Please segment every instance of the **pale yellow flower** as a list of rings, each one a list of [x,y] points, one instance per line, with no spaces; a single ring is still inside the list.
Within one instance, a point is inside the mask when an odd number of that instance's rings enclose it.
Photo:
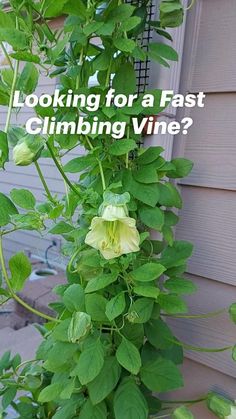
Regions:
[[[106,205],[104,208],[100,217],[94,217],[91,223],[90,230],[85,239],[85,243],[94,248],[100,251],[105,259],[112,259],[128,253],[137,252],[139,249],[140,238],[139,233],[136,227],[136,220],[128,216],[128,211],[126,205]]]

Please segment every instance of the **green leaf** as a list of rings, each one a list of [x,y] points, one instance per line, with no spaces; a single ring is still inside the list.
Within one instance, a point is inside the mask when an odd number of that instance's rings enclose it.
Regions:
[[[82,352],[79,358],[76,368],[73,373],[77,375],[82,385],[85,385],[92,381],[97,377],[101,370],[104,364],[104,350],[100,339],[96,339],[96,340],[89,343]]]
[[[85,156],[81,156],[71,160],[64,166],[64,171],[67,172],[72,173],[76,173],[82,171],[92,165],[96,162],[95,157],[91,155],[87,155]]]
[[[158,299],[160,306],[164,311],[165,312],[169,314],[184,313],[188,311],[186,303],[178,296],[173,294],[160,294],[159,298]]]
[[[27,63],[26,63],[22,72],[19,78],[17,86],[18,86],[19,90],[20,90],[27,95],[28,95],[34,92],[36,88],[38,83],[39,75],[38,71],[34,64],[30,62],[29,62]]]
[[[53,383],[42,389],[40,393],[39,392],[38,401],[41,403],[46,403],[55,400],[59,399],[61,393],[63,389],[63,383]]]
[[[9,406],[14,399],[17,393],[17,387],[15,386],[11,387],[10,387],[4,392],[1,403],[4,410]]]
[[[53,415],[52,419],[69,419],[75,415],[76,413],[77,405],[76,401],[72,400],[68,400],[67,402],[63,403],[63,406],[59,408],[55,414]]]
[[[116,7],[111,10],[107,17],[107,20],[110,22],[121,23],[122,21],[126,21],[133,13],[135,9],[135,7],[129,4],[122,4]]]
[[[115,419],[148,419],[148,407],[145,398],[141,392],[139,388],[135,382],[132,378],[125,378],[119,386],[115,394],[114,401],[114,405]]]
[[[179,217],[176,214],[169,210],[167,210],[164,212],[165,224],[165,225],[171,227],[171,226],[175,226],[178,222],[179,221]]]
[[[27,46],[27,40],[26,35],[22,32],[16,29],[12,28],[1,28],[0,31],[0,41],[2,41],[6,42],[11,45],[15,49],[25,49]]]
[[[105,402],[104,402],[97,404],[94,406],[89,399],[83,404],[83,405],[80,413],[78,417],[78,419],[106,419],[107,417],[107,408]]]
[[[75,3],[74,0],[67,0],[63,8],[63,13],[74,16],[78,16],[80,20],[85,20],[87,16],[88,12],[88,9],[84,3],[83,0],[77,0]]]
[[[172,418],[175,419],[194,419],[194,417],[192,413],[189,409],[184,406],[179,406],[173,413]]]
[[[234,303],[229,307],[229,311],[230,317],[234,324],[235,323],[236,325],[236,303]]]
[[[162,147],[157,146],[148,147],[148,148],[143,150],[145,151],[141,153],[137,160],[139,165],[146,165],[151,163],[155,161],[160,155],[164,150]]]
[[[119,94],[127,95],[132,94],[135,92],[136,88],[136,74],[133,65],[129,63],[126,63],[121,66],[120,67],[116,72],[112,82],[112,86],[115,91],[116,95]]]
[[[29,260],[26,255],[22,252],[19,252],[10,258],[9,263],[9,268],[12,276],[10,280],[12,288],[16,291],[21,291],[24,286],[26,280],[27,280],[31,273],[32,268]]]
[[[149,46],[149,54],[152,59],[156,59],[160,58],[165,59],[172,61],[178,61],[178,53],[170,46],[162,43],[158,43],[157,42],[153,43],[150,43]]]
[[[139,213],[140,218],[143,223],[148,227],[154,229],[160,232],[162,228],[164,223],[164,214],[163,212],[159,207],[151,208],[147,206],[144,206],[140,208]]]
[[[65,365],[65,363],[68,367],[68,362],[72,361],[71,360],[71,359],[78,350],[78,346],[75,344],[70,343],[66,342],[58,342],[56,341],[52,347],[48,350],[44,356],[45,361],[44,365],[45,369],[52,372],[56,372],[61,371],[61,367]],[[61,356],[62,354],[63,352],[63,357]]]
[[[144,329],[143,324],[139,323],[130,323],[127,318],[124,324],[124,326],[122,330],[122,335],[128,339],[130,341],[138,348],[139,348],[143,345],[144,339]]]
[[[107,322],[109,320],[108,319],[105,313],[106,309],[106,306],[108,301],[101,295],[96,294],[94,293],[95,294],[86,295],[85,298],[85,304],[87,313],[90,314],[91,317],[93,321],[103,322]]]
[[[177,27],[181,25],[183,23],[184,11],[182,3],[180,0],[163,0],[160,5],[160,22],[162,27]]]
[[[156,299],[160,293],[160,292],[159,288],[152,286],[135,286],[133,289],[134,293],[138,295],[150,298],[152,298]]]
[[[8,368],[10,367],[11,363],[11,353],[10,351],[6,351],[2,356],[0,359],[0,372],[2,376],[3,371]]]
[[[96,33],[96,31],[100,29],[104,24],[103,22],[99,21],[93,21],[89,23],[84,27],[83,31],[86,36],[88,36],[94,33]]]
[[[73,284],[68,287],[64,293],[63,298],[63,302],[68,310],[71,312],[78,311],[84,311],[85,305],[85,298],[84,291],[81,285],[79,284]]]
[[[107,50],[103,51],[103,52],[96,56],[92,63],[93,65],[93,70],[96,71],[103,71],[108,69],[110,64],[111,58],[111,57]]]
[[[90,398],[93,404],[95,405],[99,403],[105,399],[114,389],[119,381],[121,370],[119,365],[115,357],[108,357],[105,361],[102,369],[98,376],[90,383],[87,385],[88,389]]]
[[[7,134],[2,131],[0,131],[0,168],[4,168],[5,163],[9,160],[9,150],[8,143]]]
[[[160,357],[153,361],[149,362],[141,368],[141,379],[145,386],[152,391],[161,392],[165,392],[177,389],[183,386],[183,380],[181,374],[176,366],[172,361]]]
[[[172,247],[167,247],[162,253],[161,260],[160,258],[160,263],[161,263],[167,268],[177,267],[183,265],[187,259],[191,256],[193,251],[193,247],[192,243],[184,241],[175,241]]]
[[[147,56],[147,55],[146,51],[142,49],[142,48],[137,45],[136,46],[132,52],[132,58],[133,56],[136,60],[145,61]]]
[[[145,332],[149,342],[157,349],[166,349],[172,346],[172,341],[175,339],[170,329],[164,321],[160,319],[152,319],[147,323],[145,325]]]
[[[22,208],[30,210],[30,209],[34,209],[34,208],[36,204],[36,200],[34,196],[31,191],[24,189],[12,189],[10,193],[11,198],[14,203],[18,206]]]
[[[63,234],[70,233],[74,228],[74,227],[67,223],[63,221],[60,221],[53,227],[49,230],[49,233],[54,234]]]
[[[103,274],[96,278],[90,280],[87,285],[85,289],[85,293],[91,293],[107,287],[107,286],[116,281],[117,277],[117,273],[112,273],[110,274]]]
[[[172,184],[167,182],[164,184],[159,183],[158,186],[160,193],[159,203],[163,206],[168,207],[173,207],[181,209],[182,207],[182,199],[179,192],[175,186]]]
[[[127,370],[132,374],[137,375],[141,367],[141,359],[140,354],[138,350],[135,345],[128,340],[123,337],[121,343],[118,348],[116,352],[116,357],[120,365]]]
[[[0,209],[1,207],[0,216],[0,226],[2,226],[7,225],[10,221],[10,216],[16,214],[18,214],[18,210],[10,199],[2,193],[0,191]]]
[[[62,15],[63,9],[68,0],[57,0],[56,2],[52,0],[46,0],[43,4],[43,16],[47,18],[53,17],[60,16]]]
[[[137,182],[133,179],[132,178],[128,186],[129,187],[129,191],[133,196],[135,198],[141,202],[152,207],[155,207],[159,199],[160,194],[158,189],[157,184],[143,184],[139,182]]]
[[[111,321],[115,319],[117,317],[122,314],[126,307],[125,296],[123,292],[121,292],[110,300],[107,304],[106,307],[106,314],[107,318]]]
[[[13,58],[20,61],[32,62],[38,64],[40,63],[40,57],[29,52],[25,51],[17,51],[19,52],[12,53],[9,55]]]
[[[12,14],[7,12],[0,10],[0,27],[3,28],[13,28],[15,27],[15,23],[12,17]]]
[[[129,310],[128,319],[131,323],[146,323],[150,318],[151,317],[154,304],[154,301],[149,298],[140,298],[134,302],[131,306]]]
[[[53,330],[52,335],[54,339],[59,341],[62,342],[68,342],[68,330],[70,323],[71,319],[70,318],[66,318],[68,319],[63,320],[58,324],[57,324]]]
[[[173,171],[169,171],[168,173],[168,177],[171,178],[182,178],[188,176],[188,175],[191,171],[193,167],[193,162],[190,160],[183,158],[176,158],[171,161],[172,165],[173,163],[176,169]]]
[[[134,179],[139,182],[147,184],[152,183],[158,182],[158,177],[156,169],[152,166],[150,165],[149,167],[148,165],[141,168],[135,172],[133,172]]]
[[[69,39],[71,35],[69,32],[68,34],[64,34],[63,38],[57,42],[55,47],[49,50],[49,52],[51,59],[52,64],[54,64],[58,58],[58,57],[63,51],[68,43]]]
[[[120,37],[122,38],[115,38],[114,41],[114,46],[119,50],[124,52],[131,53],[134,49],[136,47],[136,43],[134,40],[126,38]]]
[[[148,282],[153,281],[160,277],[165,270],[166,270],[165,267],[158,263],[151,263],[151,262],[141,266],[135,270],[131,272],[130,273],[131,276],[133,280],[140,282]]]
[[[133,29],[134,28],[141,22],[141,18],[138,16],[133,16],[131,17],[130,17],[124,21],[122,23],[119,28],[121,32],[122,31],[127,32]]]
[[[192,281],[182,278],[175,277],[165,281],[164,285],[166,289],[167,289],[174,293],[179,294],[191,294],[197,291],[197,287]]]
[[[123,155],[138,147],[137,146],[134,140],[130,139],[126,139],[122,140],[119,140],[112,143],[109,149],[109,153],[112,155],[118,156]]]

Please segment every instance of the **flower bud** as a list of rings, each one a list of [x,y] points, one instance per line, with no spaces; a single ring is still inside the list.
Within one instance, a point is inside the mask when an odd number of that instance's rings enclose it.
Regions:
[[[70,342],[74,343],[78,343],[84,339],[89,333],[91,329],[92,325],[91,320],[91,316],[83,312],[74,312],[71,319],[68,330],[68,338]]]
[[[13,149],[13,160],[15,164],[21,166],[25,166],[29,165],[34,161],[38,159],[40,155],[44,145],[44,141],[40,137],[36,136],[26,135],[21,141],[17,143],[15,147]]]
[[[207,403],[207,405],[210,411],[211,411],[218,417],[222,419],[236,419],[236,407],[231,400],[227,399],[226,398],[215,393],[212,392],[208,394]]]

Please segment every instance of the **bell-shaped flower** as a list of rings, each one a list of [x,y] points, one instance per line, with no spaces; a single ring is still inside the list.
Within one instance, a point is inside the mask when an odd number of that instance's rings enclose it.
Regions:
[[[13,160],[16,165],[22,166],[26,166],[31,164],[32,162],[37,160],[40,156],[42,150],[44,146],[44,141],[38,136],[27,135],[21,139],[15,146],[13,149]]]
[[[129,194],[118,195],[109,193],[114,198],[109,202],[118,202],[118,204],[108,203],[104,202],[101,208],[101,216],[92,218],[90,229],[85,239],[85,243],[94,248],[100,251],[105,259],[110,259],[118,257],[124,254],[126,254],[139,251],[140,236],[136,226],[136,220],[128,216],[128,210],[126,204],[124,204],[122,199],[120,199],[121,205],[119,202],[119,198]]]

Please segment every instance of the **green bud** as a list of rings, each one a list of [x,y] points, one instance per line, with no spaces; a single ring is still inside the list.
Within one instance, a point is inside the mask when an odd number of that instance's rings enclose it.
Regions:
[[[173,413],[173,419],[194,419],[194,417],[192,413],[189,409],[184,406],[179,406]]]
[[[74,312],[71,319],[68,330],[68,338],[70,342],[74,343],[78,343],[84,339],[89,333],[92,327],[91,318],[91,316],[83,312]]]
[[[44,146],[44,142],[42,138],[38,136],[27,135],[23,137],[21,141],[17,143],[15,147],[13,149],[13,160],[15,164],[21,166],[25,166],[29,165],[34,161],[35,161],[39,158]]]
[[[210,411],[211,411],[218,417],[222,419],[225,419],[231,416],[231,408],[233,407],[233,403],[232,401],[221,396],[216,393],[212,392],[208,394],[207,403],[207,405]]]

